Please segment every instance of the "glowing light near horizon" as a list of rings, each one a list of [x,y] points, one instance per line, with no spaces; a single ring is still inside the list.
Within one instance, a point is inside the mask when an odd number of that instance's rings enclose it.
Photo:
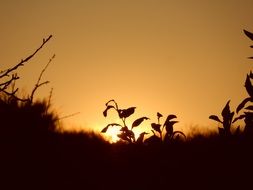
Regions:
[[[105,135],[106,135],[107,139],[112,143],[115,143],[120,140],[120,137],[119,139],[118,134],[120,134],[120,128],[118,127],[110,127],[107,131]]]
[[[105,134],[104,134],[107,140],[111,143],[115,143],[119,141],[121,139],[118,136],[119,133],[120,135],[120,127],[110,127]],[[136,141],[142,131],[140,130],[134,130],[135,137]]]

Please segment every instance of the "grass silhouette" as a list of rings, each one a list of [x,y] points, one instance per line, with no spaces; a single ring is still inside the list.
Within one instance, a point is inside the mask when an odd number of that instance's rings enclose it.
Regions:
[[[105,140],[100,134],[84,131],[75,132],[65,131],[60,127],[58,114],[53,109],[49,98],[42,101],[36,101],[32,98],[18,98],[17,89],[10,87],[18,78],[18,74],[11,74],[21,66],[16,66],[2,72],[0,86],[0,189],[111,189],[120,189],[124,190],[135,189],[252,189],[253,153],[252,155],[253,138],[250,131],[252,127],[252,107],[246,107],[246,103],[251,102],[252,96],[242,102],[237,108],[237,112],[244,109],[245,113],[233,119],[234,114],[230,110],[228,102],[222,112],[223,121],[213,114],[210,118],[223,124],[222,132],[205,135],[199,135],[181,140],[175,140],[178,134],[184,137],[184,133],[173,130],[175,115],[169,115],[163,125],[159,124],[162,114],[157,113],[157,123],[150,124],[155,134],[149,138],[156,138],[158,143],[149,142],[145,143],[144,131],[136,141],[133,130],[141,124],[148,117],[141,117],[133,122],[130,129],[125,124],[125,120],[134,113],[135,107],[131,107],[127,109],[120,109],[115,101],[109,101],[106,105],[106,110],[102,113],[106,116],[109,109],[115,109],[124,124],[110,124],[101,131],[105,132],[109,127],[120,126],[125,137],[121,136],[122,141],[112,144]],[[243,118],[246,126],[244,132],[234,136],[230,131],[232,122]],[[251,76],[247,74],[246,85],[246,91],[251,92],[250,80]],[[40,76],[35,91],[41,86]],[[223,138],[228,135],[232,138]],[[48,40],[43,40],[44,45]]]

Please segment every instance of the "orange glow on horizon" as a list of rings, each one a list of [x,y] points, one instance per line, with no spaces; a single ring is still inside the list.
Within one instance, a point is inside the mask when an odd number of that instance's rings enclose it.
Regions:
[[[118,127],[111,127],[111,129],[110,127],[104,135],[109,142],[111,143],[115,143],[120,140],[118,136],[116,135],[120,134],[120,128]]]

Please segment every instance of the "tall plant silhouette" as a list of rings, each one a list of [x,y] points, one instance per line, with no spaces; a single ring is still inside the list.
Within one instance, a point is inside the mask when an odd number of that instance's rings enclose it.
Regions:
[[[112,123],[108,124],[105,128],[103,128],[101,132],[104,133],[106,133],[109,127],[113,127],[117,126],[121,128],[120,130],[120,134],[118,134],[118,137],[122,140],[131,143],[136,142],[135,135],[133,131],[134,128],[139,126],[144,120],[148,120],[150,118],[144,117],[142,117],[135,120],[132,124],[131,128],[129,128],[126,124],[126,119],[132,115],[135,111],[136,107],[130,107],[126,109],[120,109],[118,106],[117,102],[114,100],[110,100],[105,104],[106,106],[106,108],[103,113],[104,117],[107,117],[107,114],[108,110],[113,109],[117,112],[119,117],[122,121],[122,124],[116,123]],[[145,134],[146,133],[142,133],[137,140],[137,142],[140,142],[143,138]]]
[[[243,108],[245,110],[244,113],[233,119],[235,113],[230,111],[229,102],[231,101],[228,101],[222,112],[223,121],[220,120],[218,116],[212,114],[209,118],[223,124],[223,128],[218,128],[221,135],[231,135],[231,125],[238,120],[244,119],[245,125],[244,133],[249,134],[253,134],[253,105],[246,106],[249,102],[253,103],[253,86],[251,82],[253,78],[253,74],[250,70],[250,73],[246,75],[245,85],[244,86],[249,96],[242,101],[238,106],[236,110],[237,115]],[[253,33],[250,32],[246,30],[243,30],[245,35],[250,39],[253,41]],[[240,130],[239,126],[238,126],[235,133],[237,134],[241,131]],[[249,59],[253,59],[253,57],[249,57]],[[252,44],[250,47],[253,48]]]
[[[251,81],[253,78],[253,74],[250,70],[250,73],[246,75],[245,85],[244,85],[247,92],[248,93],[248,97],[243,100],[238,106],[236,110],[237,114],[238,113],[243,109],[245,110],[244,113],[237,117],[236,120],[244,119],[245,125],[244,133],[253,135],[253,104],[252,106],[253,98],[253,86],[251,82]],[[245,35],[250,39],[253,41],[253,33],[250,32],[246,30],[244,30]],[[247,106],[245,105],[249,103],[250,101],[251,105]],[[249,59],[253,59],[253,57],[249,57]],[[250,47],[253,48],[252,44]]]

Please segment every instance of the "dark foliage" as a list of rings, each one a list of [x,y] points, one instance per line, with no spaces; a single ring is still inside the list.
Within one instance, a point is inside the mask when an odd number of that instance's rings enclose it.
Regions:
[[[253,138],[253,105],[245,106],[249,103],[250,103],[252,104],[253,100],[253,86],[251,82],[251,81],[253,78],[253,74],[250,70],[250,73],[246,75],[245,85],[244,85],[246,90],[248,94],[248,97],[243,100],[238,106],[236,110],[237,113],[244,109],[244,113],[235,118],[234,122],[238,120],[244,119],[245,126],[244,129],[244,135],[250,138]],[[250,32],[246,30],[244,30],[245,35],[250,39],[253,41],[253,33]],[[250,58],[252,58],[251,56]]]
[[[230,111],[230,105],[229,107],[230,100],[229,100],[223,109],[221,113],[222,117],[222,120],[220,120],[218,116],[214,115],[209,116],[209,120],[210,119],[214,120],[222,124],[223,128],[218,127],[219,133],[222,136],[230,136],[231,134],[231,128],[233,120],[234,114],[235,113]]]
[[[134,128],[139,126],[144,120],[148,120],[150,118],[144,117],[142,117],[135,120],[132,124],[131,128],[129,128],[126,124],[126,119],[132,115],[135,111],[136,107],[132,107],[125,109],[119,109],[117,102],[114,100],[110,100],[104,105],[106,105],[106,109],[103,112],[104,117],[107,117],[107,114],[108,110],[113,109],[117,112],[119,117],[122,121],[122,124],[115,123],[111,123],[106,126],[106,127],[102,129],[101,133],[106,133],[109,127],[114,127],[114,126],[122,128],[120,129],[121,133],[117,135],[121,140],[126,142],[131,143],[137,142],[140,143],[140,140],[144,138],[145,133],[142,133],[142,136],[136,140],[135,138],[135,134],[133,130]]]

